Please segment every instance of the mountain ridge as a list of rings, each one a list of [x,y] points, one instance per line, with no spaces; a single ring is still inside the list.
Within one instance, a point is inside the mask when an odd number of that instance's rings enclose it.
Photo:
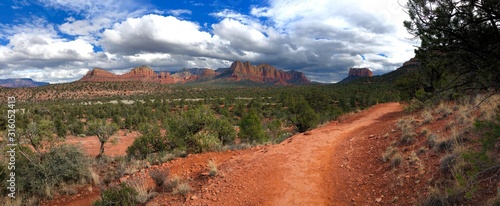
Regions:
[[[19,87],[35,87],[48,85],[51,83],[45,82],[39,82],[35,81],[30,78],[10,78],[6,79],[0,79],[0,87],[18,88]]]
[[[303,84],[311,84],[310,80],[301,72],[280,70],[268,64],[252,65],[248,62],[244,63],[238,60],[232,63],[231,67],[227,68],[222,68],[215,70],[208,68],[196,68],[188,69],[184,68],[180,70],[171,72],[165,71],[157,72],[145,65],[137,67],[122,75],[117,75],[101,68],[95,68],[90,71],[78,81],[98,82],[115,81],[138,81],[153,82],[163,84],[171,84],[195,82],[225,81],[234,82],[247,81],[270,84],[280,85]]]

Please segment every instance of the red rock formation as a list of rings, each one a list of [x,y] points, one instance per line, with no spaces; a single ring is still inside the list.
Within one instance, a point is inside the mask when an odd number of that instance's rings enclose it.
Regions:
[[[372,71],[370,69],[366,68],[350,68],[349,72],[349,76],[364,77],[372,77],[373,75]]]
[[[228,76],[227,78],[234,81],[248,80],[256,82],[267,83],[272,83],[284,85],[291,84],[306,84],[310,83],[303,73],[294,71],[286,71],[278,70],[272,66],[268,64],[262,64],[255,66],[252,65],[248,62],[243,63],[240,61],[235,61],[228,70],[224,72],[227,75],[221,74],[224,76]]]
[[[214,70],[206,68],[201,68],[185,69],[185,68],[178,71],[174,72],[172,76],[173,76],[175,82],[178,83],[184,83],[214,78],[216,76],[216,72]]]
[[[415,58],[412,58],[408,61],[404,62],[403,66],[401,67],[404,68],[412,68],[420,66],[421,63],[420,62],[417,58],[413,57]]]
[[[133,69],[129,72],[121,75],[117,75],[105,70],[99,68],[95,68],[87,73],[80,81],[102,82],[109,81],[136,81],[155,82],[165,84],[169,84],[174,83],[174,79],[170,75],[168,72],[161,72],[158,74],[150,68],[146,66],[141,66]]]
[[[246,80],[263,83],[270,83],[282,85],[295,84],[306,84],[310,83],[303,73],[294,71],[284,71],[278,70],[272,66],[267,64],[262,64],[257,66],[253,66],[248,62],[243,63],[239,61],[235,61],[229,69],[220,69],[216,71],[206,68],[183,69],[172,73],[172,75],[168,72],[161,72],[157,73],[147,66],[136,67],[129,72],[121,75],[116,75],[108,71],[99,68],[95,68],[87,73],[80,81],[90,81],[94,82],[113,81],[136,81],[155,82],[163,84],[182,83],[198,81],[207,81],[220,79],[222,80],[239,81]]]
[[[97,82],[110,81],[110,79],[114,79],[118,77],[118,75],[112,73],[106,70],[99,68],[95,67],[97,68],[92,68],[94,69],[90,71],[79,81],[90,81]]]
[[[120,76],[122,76],[122,78],[154,78],[158,77],[158,73],[157,75],[152,69],[147,66],[143,66],[145,65],[138,67],[134,68],[129,72]]]

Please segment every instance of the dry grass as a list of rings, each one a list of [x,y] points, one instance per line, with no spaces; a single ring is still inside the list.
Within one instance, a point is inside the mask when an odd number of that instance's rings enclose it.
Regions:
[[[149,171],[149,175],[153,180],[158,188],[159,188],[163,187],[170,173],[170,170],[168,169],[160,170],[162,169],[156,169],[158,170],[153,170]]]
[[[429,129],[425,127],[420,130],[420,135],[427,136],[425,135],[429,134]]]
[[[423,125],[432,123],[434,120],[434,116],[433,116],[431,111],[427,110],[424,110],[421,114],[421,118],[423,119],[422,122]]]
[[[165,185],[165,189],[168,191],[172,191],[175,188],[180,184],[181,184],[181,178],[175,175],[173,176],[169,179]]]
[[[403,144],[409,144],[413,143],[415,136],[416,135],[414,131],[415,129],[414,125],[416,121],[415,120],[411,115],[410,117],[406,117],[399,120],[398,119],[397,125],[399,129],[400,129],[402,133],[400,142]]]
[[[213,177],[218,175],[218,170],[216,162],[212,160],[210,160],[209,159],[208,164],[209,175]]]
[[[391,165],[393,168],[397,167],[401,165],[404,159],[403,156],[403,154],[399,152],[397,152],[392,156],[391,161]]]
[[[381,157],[380,160],[384,163],[390,160],[391,157],[397,152],[398,152],[397,149],[396,149],[392,147],[388,147],[384,153]]]
[[[495,119],[497,111],[499,110],[498,106],[500,103],[500,95],[494,95],[488,98],[484,95],[477,95],[474,100],[474,104],[478,106],[479,114],[478,120],[485,121],[491,121]]]
[[[438,119],[439,120],[447,118],[447,117],[453,113],[452,108],[451,110],[450,106],[443,102],[441,102],[436,108],[434,113],[441,115]]]
[[[93,184],[95,185],[99,185],[101,184],[101,180],[99,175],[95,172],[93,168],[89,168],[91,179]]]
[[[158,195],[159,194],[153,191],[153,190],[148,188],[144,178],[136,178],[128,181],[127,180],[127,185],[128,185],[133,188],[137,193],[135,199],[137,202],[138,203],[143,204],[147,202],[151,199]]]
[[[457,155],[453,153],[450,153],[444,156],[444,157],[440,159],[440,165],[439,169],[444,173],[451,173],[452,170],[456,162],[458,157]]]
[[[186,195],[192,190],[188,183],[182,183],[178,184],[175,188],[174,187],[173,194],[177,195],[176,194],[184,195],[184,196]]]

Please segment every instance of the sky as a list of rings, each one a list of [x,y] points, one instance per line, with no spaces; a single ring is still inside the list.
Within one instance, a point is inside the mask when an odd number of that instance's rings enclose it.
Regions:
[[[332,83],[345,78],[350,67],[368,67],[377,75],[392,71],[414,56],[414,50],[419,44],[403,26],[403,21],[409,19],[402,6],[406,5],[406,0],[264,0],[215,0],[211,1],[189,0],[1,0],[0,5],[0,78],[31,78],[36,81],[62,83],[78,80],[94,67],[104,68],[118,74],[122,74],[137,66],[147,65],[157,71],[174,71],[183,68],[227,68],[234,60],[248,61],[255,65],[263,63],[271,64],[279,69],[300,71],[313,81]]]

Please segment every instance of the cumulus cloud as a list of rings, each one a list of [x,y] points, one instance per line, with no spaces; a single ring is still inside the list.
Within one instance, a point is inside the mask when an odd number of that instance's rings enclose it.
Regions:
[[[100,67],[123,73],[133,67],[143,64],[147,64],[158,70],[169,70],[187,67],[208,67],[213,68],[228,67],[233,60],[250,61],[255,64],[268,63],[281,69],[302,71],[313,80],[324,82],[336,82],[345,77],[350,67],[369,67],[378,75],[394,69],[413,56],[413,45],[418,44],[407,39],[407,35],[401,23],[407,16],[396,1],[373,1],[365,0],[354,2],[346,0],[333,1],[315,0],[306,1],[298,0],[270,0],[266,6],[253,6],[247,14],[225,8],[209,13],[215,22],[202,26],[194,20],[186,20],[179,17],[186,14],[191,15],[191,11],[184,9],[159,11],[149,8],[132,9],[134,1],[101,0],[96,1],[36,0],[51,8],[72,11],[71,15],[61,24],[55,25],[42,19],[35,19],[32,24],[12,25],[0,25],[0,39],[8,40],[8,44],[0,45],[0,67],[7,68],[0,72],[0,76],[7,77],[26,75],[41,80],[56,82],[76,80],[92,67]]]
[[[199,30],[199,25],[190,21],[180,20],[172,16],[146,15],[139,18],[130,18],[123,22],[115,24],[113,28],[105,30],[102,34],[101,42],[108,52],[115,53],[132,54],[148,52],[177,53],[181,53],[188,52],[197,53],[202,50],[205,44],[211,41],[211,34]]]

